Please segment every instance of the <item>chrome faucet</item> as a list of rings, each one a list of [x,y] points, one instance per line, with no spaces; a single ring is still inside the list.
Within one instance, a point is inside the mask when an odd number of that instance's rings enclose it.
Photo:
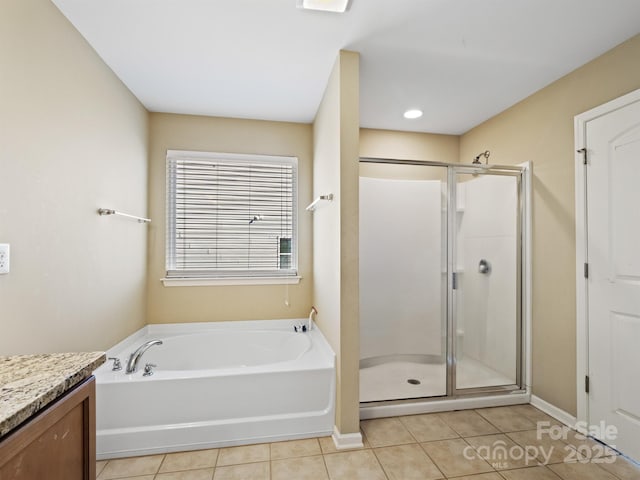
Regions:
[[[122,369],[122,367],[120,359],[115,357],[108,357],[107,361],[108,360],[109,360],[113,361],[112,370],[113,371],[118,371]]]
[[[139,347],[131,354],[127,363],[126,374],[130,374],[136,372],[138,363],[143,354],[147,351],[146,350],[155,345],[161,345],[164,343],[160,340],[152,340],[145,343]]]

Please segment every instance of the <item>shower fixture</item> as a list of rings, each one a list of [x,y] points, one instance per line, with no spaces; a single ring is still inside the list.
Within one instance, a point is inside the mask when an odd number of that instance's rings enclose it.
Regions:
[[[477,165],[481,165],[480,157],[484,157],[485,159],[485,164],[488,164],[488,159],[490,155],[490,152],[491,151],[487,150],[477,155],[472,162],[472,164]]]

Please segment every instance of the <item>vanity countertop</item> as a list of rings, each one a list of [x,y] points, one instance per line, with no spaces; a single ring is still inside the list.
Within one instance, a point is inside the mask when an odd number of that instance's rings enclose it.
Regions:
[[[105,362],[105,352],[83,352],[81,353],[65,353],[26,355],[0,356],[0,438],[51,403],[73,387],[92,375],[93,370]]]

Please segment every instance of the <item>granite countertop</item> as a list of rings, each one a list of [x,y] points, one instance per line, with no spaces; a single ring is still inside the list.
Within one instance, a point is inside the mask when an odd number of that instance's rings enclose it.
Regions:
[[[89,377],[95,369],[105,362],[105,352],[84,352],[82,353],[66,353],[27,355],[0,356],[0,438],[55,400],[71,388]]]

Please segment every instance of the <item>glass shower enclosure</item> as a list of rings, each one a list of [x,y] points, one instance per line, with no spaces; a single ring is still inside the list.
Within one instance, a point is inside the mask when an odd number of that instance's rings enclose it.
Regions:
[[[523,168],[511,166],[466,165],[374,159],[360,159],[360,403],[397,401],[427,398],[449,398],[523,390],[523,267]]]

